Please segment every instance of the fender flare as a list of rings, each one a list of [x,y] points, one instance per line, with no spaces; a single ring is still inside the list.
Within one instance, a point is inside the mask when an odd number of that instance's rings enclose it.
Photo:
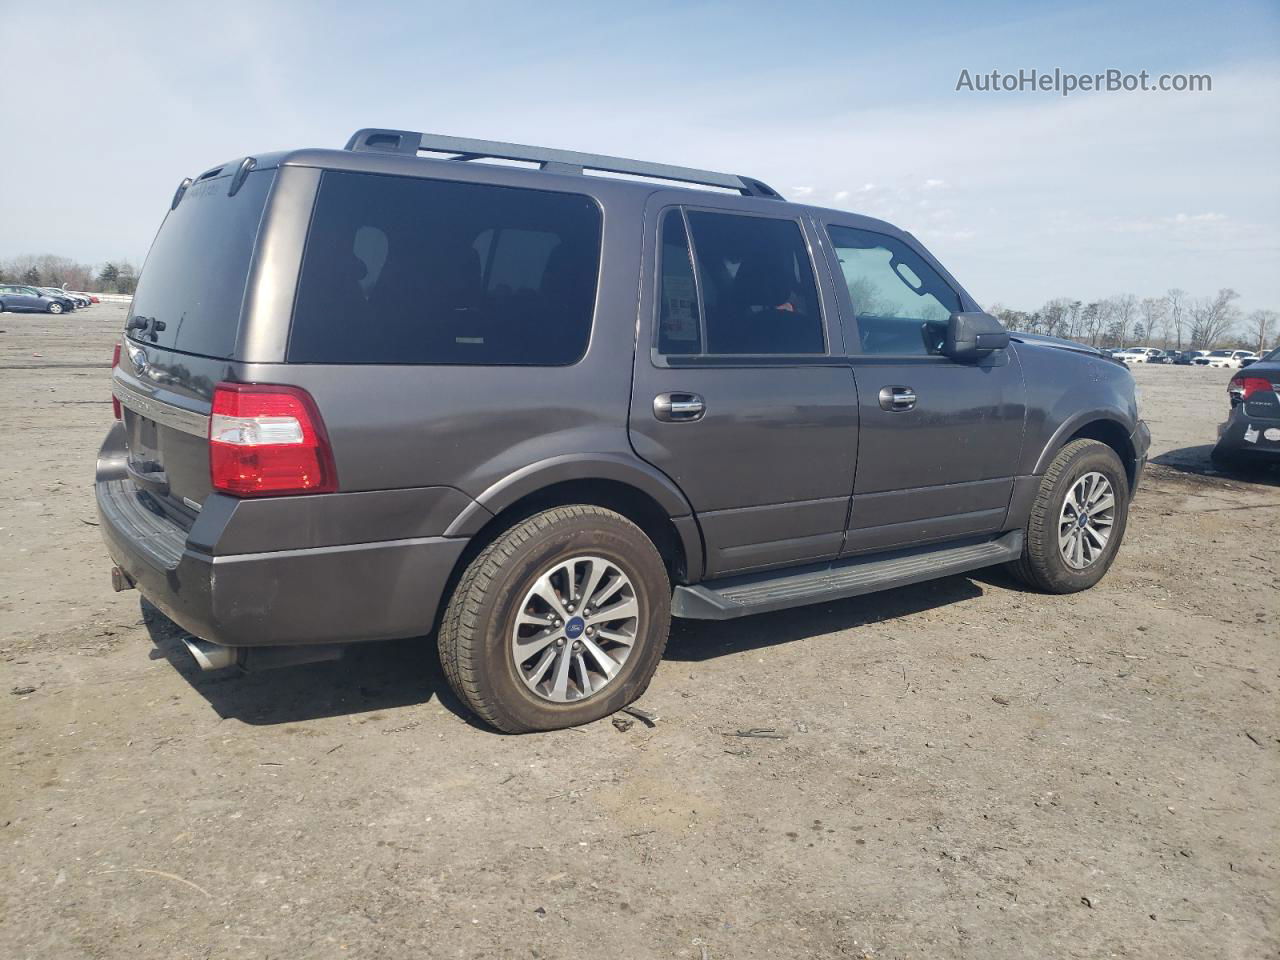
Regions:
[[[670,478],[647,463],[615,453],[589,453],[556,456],[527,465],[491,485],[458,515],[445,532],[445,537],[467,537],[476,535],[492,518],[525,497],[556,484],[568,481],[605,480],[625,484],[648,496],[659,505],[673,523],[680,538],[691,571],[703,569],[703,548],[701,532],[692,508],[682,492]]]
[[[1053,459],[1066,443],[1066,439],[1088,424],[1099,421],[1109,421],[1122,429],[1126,437],[1131,438],[1136,428],[1114,410],[1102,409],[1077,413],[1062,423],[1053,433],[1041,451],[1032,471],[1033,475],[1040,476],[1045,472]]]

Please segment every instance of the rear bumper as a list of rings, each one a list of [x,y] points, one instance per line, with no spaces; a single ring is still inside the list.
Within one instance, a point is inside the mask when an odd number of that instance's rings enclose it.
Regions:
[[[124,473],[122,430],[117,426],[110,432],[98,460],[95,488],[101,530],[111,557],[147,599],[191,634],[218,644],[237,647],[340,643],[421,635],[431,630],[446,584],[468,541],[462,538],[423,536],[350,543],[305,543],[329,540],[369,510],[368,500],[352,494],[254,501],[251,509],[240,510],[244,502],[214,495],[189,531],[151,508]],[[278,543],[293,544],[289,549],[229,551],[227,547],[262,545],[265,524],[270,525],[278,517]],[[377,531],[395,520],[383,518],[362,526]],[[424,488],[449,491],[436,499],[449,502],[462,495],[447,488]],[[297,517],[298,501],[306,499],[305,518]],[[401,529],[414,527],[413,519],[405,518]]]
[[[1234,407],[1226,421],[1219,425],[1216,452],[1254,457],[1263,460],[1280,459],[1280,418],[1248,416],[1242,404]]]

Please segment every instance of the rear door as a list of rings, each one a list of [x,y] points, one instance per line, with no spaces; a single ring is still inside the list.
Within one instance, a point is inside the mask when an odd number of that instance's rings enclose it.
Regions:
[[[113,375],[113,393],[121,402],[128,454],[128,472],[133,481],[163,507],[182,518],[197,510],[211,490],[207,434],[213,386],[229,377],[229,365],[235,353],[245,291],[259,229],[275,170],[252,171],[233,194],[231,173],[214,172],[191,185],[163,222],[146,260],[128,316],[120,363]]]
[[[823,239],[838,293],[846,341],[857,384],[860,418],[859,453],[845,554],[867,552],[996,532],[1003,529],[1022,441],[1026,400],[1022,378],[1013,349],[996,351],[976,363],[959,363],[939,353],[950,313],[974,308],[916,244],[903,235],[871,230],[865,221],[830,219],[823,224]]]
[[[708,576],[835,557],[842,541],[857,451],[858,404],[839,333],[826,322],[834,315],[830,286],[820,282],[812,260],[812,235],[799,216],[775,201],[685,205],[668,193],[651,200],[646,216],[646,256],[629,428],[634,450],[677,482],[693,506],[705,540]]]

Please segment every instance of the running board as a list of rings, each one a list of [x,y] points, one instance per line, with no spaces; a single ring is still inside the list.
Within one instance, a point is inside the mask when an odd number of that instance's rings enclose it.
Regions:
[[[1024,532],[1015,529],[993,540],[942,545],[838,560],[801,567],[733,577],[692,586],[677,586],[672,597],[672,615],[684,618],[718,620],[855,596],[961,573],[1018,559],[1022,551]]]

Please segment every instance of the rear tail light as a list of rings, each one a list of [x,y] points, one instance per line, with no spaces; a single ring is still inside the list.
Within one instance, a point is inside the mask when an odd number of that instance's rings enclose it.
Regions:
[[[338,487],[330,445],[319,413],[311,396],[300,388],[274,385],[221,383],[215,387],[209,431],[211,477],[213,489],[242,497],[334,492]]]
[[[122,408],[119,400],[115,395],[113,389],[112,396],[112,401],[113,413],[116,420],[122,420]],[[120,343],[116,343],[114,347],[111,367],[113,372],[119,365],[121,353],[121,347]]]
[[[1273,391],[1274,387],[1268,379],[1257,377],[1241,375],[1235,375],[1228,385],[1228,392],[1233,402],[1238,403],[1246,400],[1256,393]]]

